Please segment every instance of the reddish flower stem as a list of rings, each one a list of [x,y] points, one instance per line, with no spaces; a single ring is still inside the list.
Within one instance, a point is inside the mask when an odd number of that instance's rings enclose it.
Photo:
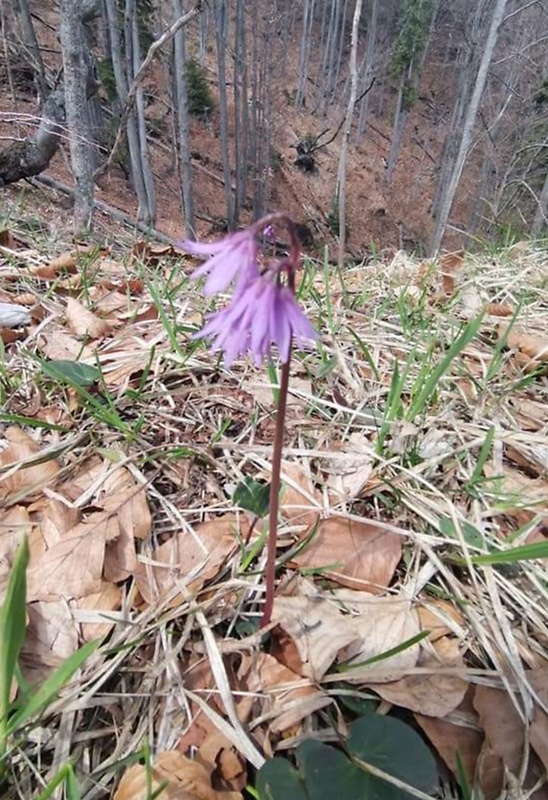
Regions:
[[[269,523],[267,545],[267,552],[265,576],[265,602],[260,627],[262,628],[268,625],[271,621],[275,591],[276,555],[279,506],[279,497],[281,485],[281,466],[285,426],[285,421],[290,369],[291,347],[287,363],[283,364],[281,370],[281,376],[276,417],[276,425],[272,459],[272,468],[269,501]]]
[[[260,627],[264,628],[270,623],[271,619],[275,594],[276,560],[279,505],[279,499],[281,484],[281,466],[285,429],[285,422],[289,381],[292,343],[290,341],[288,360],[281,368],[281,375],[276,416],[276,423],[275,436],[273,448],[271,481],[269,499],[269,521],[265,575],[265,602]],[[271,220],[281,219],[286,225],[291,241],[291,248],[286,268],[287,286],[295,295],[295,281],[296,271],[300,263],[301,254],[299,241],[296,235],[293,222],[284,214],[274,214]],[[266,224],[264,219],[260,225]]]

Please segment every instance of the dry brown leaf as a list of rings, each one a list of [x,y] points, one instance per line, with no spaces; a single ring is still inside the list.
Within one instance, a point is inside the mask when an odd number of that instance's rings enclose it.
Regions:
[[[508,325],[500,325],[498,328],[498,334],[499,340],[505,339],[507,347],[523,357],[519,362],[533,369],[540,364],[548,362],[548,338],[539,336],[531,335],[522,330],[516,328],[515,326],[510,329]]]
[[[504,317],[513,315],[515,309],[510,306],[506,304],[494,303],[487,303],[484,307],[484,311],[486,315],[499,316]]]
[[[97,512],[89,515],[86,519],[64,533],[50,548],[42,537],[30,546],[31,556],[27,577],[28,585],[27,591],[29,600],[45,600],[63,598],[70,599],[83,597],[101,591],[105,544],[110,535],[111,516],[102,512]]]
[[[299,585],[301,590],[308,593],[290,597],[279,596],[275,598],[272,618],[293,640],[298,650],[303,664],[302,671],[303,675],[317,681],[321,680],[342,649],[357,642],[358,636],[348,616],[344,616],[336,604],[328,600],[310,584],[302,580]]]
[[[283,487],[280,500],[281,511],[285,519],[293,526],[298,526],[304,536],[318,521],[321,504],[321,496],[314,486],[310,475],[303,466],[290,462],[282,462],[282,477]]]
[[[521,472],[506,465],[502,469],[502,473],[491,465],[487,463],[484,467],[484,474],[490,478],[501,478],[497,483],[497,492],[504,495],[504,515],[515,517],[520,525],[524,524],[534,517],[536,513],[547,514],[546,501],[548,494],[548,482],[542,478],[531,478]]]
[[[362,432],[352,432],[341,446],[340,456],[330,462],[327,484],[335,494],[336,502],[342,500],[347,502],[355,499],[369,482],[373,471],[373,462],[370,444],[366,440]]]
[[[455,626],[462,627],[464,621],[462,615],[453,604],[445,600],[430,598],[417,608],[421,630],[429,630],[429,642],[435,642],[442,637],[451,634],[454,630]],[[455,625],[451,626],[452,621]]]
[[[10,427],[3,433],[8,445],[0,454],[0,501],[12,502],[17,497],[29,497],[35,494],[54,481],[60,470],[60,466],[56,459],[45,460],[25,467],[25,462],[33,461],[39,461],[40,446],[29,435],[19,428],[15,427]]]
[[[247,690],[264,695],[264,704],[255,716],[262,716],[266,714],[270,715],[269,728],[271,733],[278,734],[293,728],[316,711],[329,705],[332,701],[328,695],[279,662],[271,655],[264,653],[252,653],[243,657],[239,672],[241,679],[246,678]]]
[[[480,723],[485,732],[486,740],[483,755],[479,765],[479,780],[488,797],[497,797],[505,784],[505,775],[506,769],[515,776],[519,773],[524,753],[525,733],[524,724],[511,699],[505,691],[479,685],[475,689],[473,704],[479,716]]]
[[[76,299],[69,297],[67,301],[66,312],[66,318],[69,329],[77,336],[86,336],[92,339],[97,339],[106,335],[110,330],[110,326],[107,321],[99,318]]]
[[[0,511],[0,605],[2,602],[11,570],[14,555],[19,544],[25,536],[29,538],[33,528],[32,522],[27,509],[22,506],[14,506],[14,507]]]
[[[463,767],[469,785],[474,786],[476,767],[484,738],[483,733],[478,723],[477,715],[473,709],[470,696],[474,694],[472,688],[458,708],[448,716],[439,718],[429,717],[419,713],[415,713],[415,719],[433,746],[454,775],[458,775],[459,759]]]
[[[348,590],[340,590],[333,593],[334,597],[350,609],[357,613],[348,620],[358,636],[356,641],[341,651],[339,657],[341,661],[357,664],[382,654],[398,646],[420,633],[419,618],[410,600],[399,597],[374,597],[362,592],[355,592]],[[419,657],[420,645],[416,644],[399,653],[382,660],[382,665],[388,670],[398,669],[405,670],[415,666]]]
[[[451,295],[455,292],[455,276],[462,268],[464,260],[464,250],[443,254],[440,260],[440,267],[443,291],[447,297]]]
[[[419,667],[432,668],[432,672],[427,674],[411,673],[398,680],[386,683],[370,682],[366,684],[385,700],[391,703],[428,716],[443,717],[455,710],[461,703],[469,686],[466,680],[448,672],[445,668],[464,667],[457,640],[443,637],[435,643],[436,655],[422,648],[418,663]]]
[[[522,430],[531,431],[538,431],[548,424],[548,409],[546,403],[541,402],[525,396],[521,396],[512,403],[514,413],[517,421]]]
[[[536,701],[534,715],[530,729],[530,738],[531,744],[546,770],[548,770],[548,715]],[[545,707],[548,707],[548,669],[536,669],[528,672],[527,677],[539,700],[543,703]]]
[[[77,633],[69,606],[65,600],[56,599],[48,602],[42,601],[29,602],[27,606],[28,616],[28,625],[26,635],[21,652],[21,666],[24,677],[32,685],[39,685],[78,648],[78,638]]]
[[[116,535],[106,544],[104,576],[107,581],[119,582],[133,575],[137,567],[137,558],[134,538],[143,539],[150,534],[152,520],[146,496],[144,485],[135,485],[130,473],[122,468],[112,473],[105,481],[102,488],[104,495],[99,501],[104,511],[111,515],[116,524],[117,530]]]
[[[68,251],[61,254],[49,262],[48,266],[58,274],[61,272],[65,272],[76,273],[76,266],[78,259],[78,251]]]
[[[216,575],[226,560],[236,549],[239,541],[245,540],[249,530],[249,523],[244,517],[233,514],[226,514],[221,517],[196,525],[194,529],[194,535],[188,530],[180,531],[153,551],[150,563],[139,563],[136,572],[137,587],[146,603],[156,602],[159,597],[172,597],[172,602],[179,602],[176,589],[184,587],[190,592],[197,592],[205,583]]]
[[[160,796],[162,800],[243,800],[241,792],[222,792],[212,789],[210,771],[202,764],[188,758],[178,751],[165,751],[158,754],[149,771],[145,765],[133,765],[124,773],[112,800],[147,800],[151,794],[158,790],[164,781],[168,782]]]
[[[83,641],[91,641],[104,638],[110,631],[115,623],[109,620],[109,612],[120,608],[122,595],[121,589],[112,583],[103,581],[100,591],[80,598],[75,601],[76,606],[79,611],[88,612],[88,617],[94,617],[94,621],[80,623]]]
[[[297,567],[307,569],[321,569],[324,576],[346,587],[376,593],[382,592],[389,584],[401,558],[402,548],[401,537],[392,531],[389,526],[379,522],[360,521],[343,517],[333,516],[320,522],[316,533],[306,548],[295,557],[293,562]]]
[[[177,251],[175,247],[171,245],[155,245],[145,241],[140,241],[135,244],[132,249],[133,260],[137,259],[149,265],[156,265],[163,259],[170,257],[176,257],[181,251]]]
[[[73,336],[60,329],[51,334],[39,336],[39,345],[41,352],[51,360],[76,360],[82,363],[95,365],[96,361],[96,357],[93,349],[89,346],[84,344]]]

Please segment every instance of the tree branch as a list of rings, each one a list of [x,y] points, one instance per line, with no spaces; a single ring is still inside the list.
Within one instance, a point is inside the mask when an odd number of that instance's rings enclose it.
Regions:
[[[157,51],[173,38],[177,32],[201,12],[202,8],[202,0],[197,0],[194,8],[179,18],[156,40],[150,46],[146,56],[139,68],[128,92],[123,111],[120,120],[115,140],[110,154],[106,162],[95,173],[96,180],[108,170],[112,163],[121,140],[124,128],[133,106],[137,92]]]

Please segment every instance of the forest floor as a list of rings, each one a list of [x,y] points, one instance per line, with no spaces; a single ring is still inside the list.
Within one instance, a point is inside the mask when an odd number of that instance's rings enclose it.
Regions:
[[[548,552],[548,364],[546,251],[524,243],[496,253],[420,262],[402,253],[374,257],[342,272],[320,260],[305,260],[297,296],[321,335],[316,348],[293,359],[284,459],[274,625],[260,633],[266,523],[247,511],[269,481],[277,380],[276,366],[261,372],[244,360],[228,371],[194,336],[207,308],[198,286],[187,279],[196,264],[171,247],[157,247],[118,236],[112,247],[64,248],[59,240],[14,222],[6,216],[0,235],[0,300],[28,310],[21,329],[3,329],[0,375],[2,437],[0,495],[2,594],[10,581],[0,620],[1,785],[3,798],[173,798],[217,800],[255,796],[270,757],[300,755],[301,779],[309,788],[303,742],[313,743],[317,763],[351,741],[353,726],[374,719],[401,725],[405,732],[380,728],[373,748],[357,754],[369,780],[393,781],[416,796],[483,796],[548,797],[548,611],[545,562]],[[435,787],[428,784],[425,754],[404,745],[418,730],[435,758]],[[266,798],[288,797],[288,774],[269,773]],[[31,561],[16,547],[25,532]]]

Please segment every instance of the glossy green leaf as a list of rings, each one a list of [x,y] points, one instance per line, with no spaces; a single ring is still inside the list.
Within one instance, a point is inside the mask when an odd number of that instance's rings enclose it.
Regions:
[[[67,384],[78,387],[88,387],[97,381],[100,377],[100,371],[97,367],[76,361],[66,360],[56,360],[52,361],[41,361],[42,371],[49,377],[58,382]]]
[[[266,762],[260,770],[257,777],[256,787],[260,800],[310,800],[302,779],[298,771],[294,769],[286,758],[276,757]]]
[[[381,715],[366,715],[352,723],[346,745],[350,754],[429,795],[438,786],[438,776],[435,758],[419,734],[399,719]],[[382,779],[365,772],[367,786],[367,800],[409,800],[410,794]]]
[[[233,494],[233,498],[234,504],[245,510],[249,511],[257,517],[262,518],[267,515],[269,508],[269,503],[270,485],[258,481],[250,477],[245,477],[236,487]]]

